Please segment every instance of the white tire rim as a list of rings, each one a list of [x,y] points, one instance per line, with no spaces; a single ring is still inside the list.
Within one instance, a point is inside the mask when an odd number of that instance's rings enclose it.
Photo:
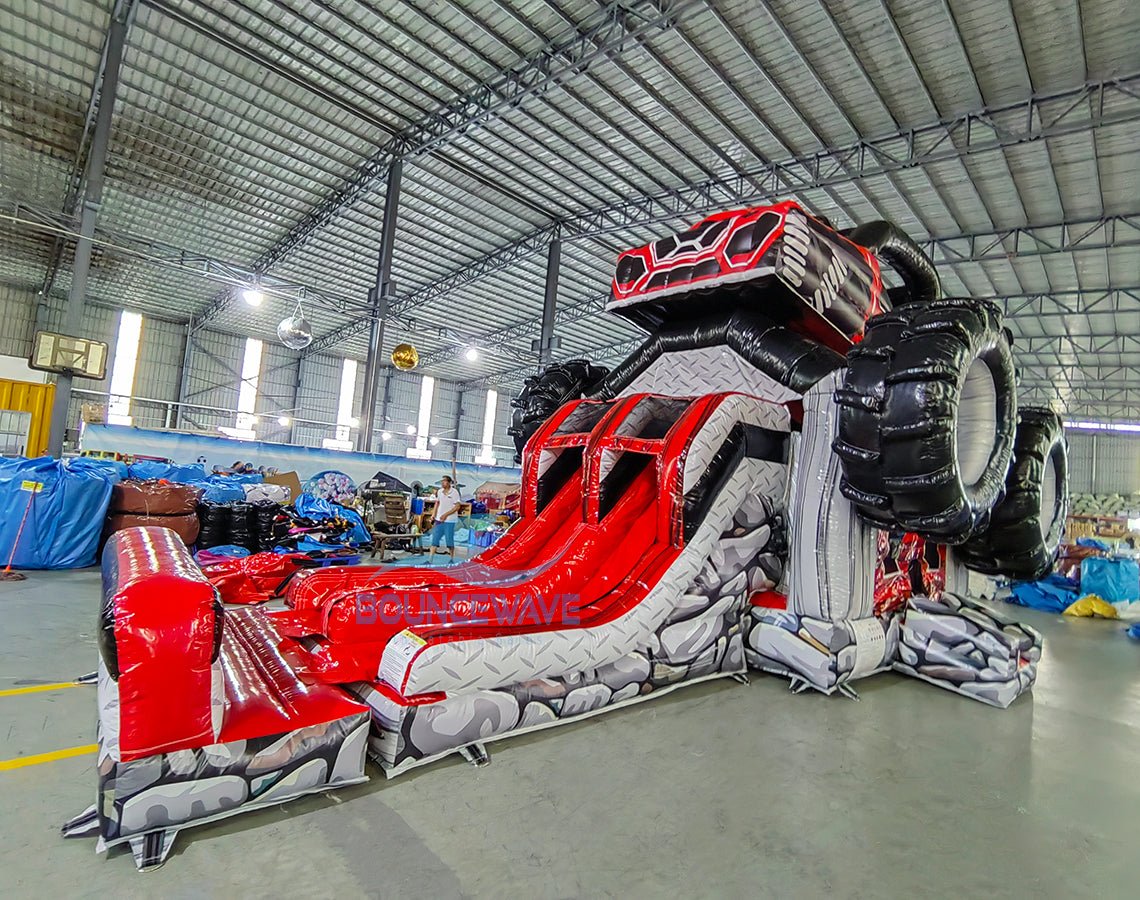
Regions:
[[[983,360],[975,358],[970,365],[960,394],[955,438],[957,462],[962,483],[969,491],[976,486],[986,471],[993,455],[998,434],[997,410],[998,402],[996,385],[989,367]]]
[[[1047,542],[1052,530],[1057,512],[1057,479],[1056,468],[1052,451],[1046,457],[1040,493],[1041,497],[1039,522],[1042,538]]]

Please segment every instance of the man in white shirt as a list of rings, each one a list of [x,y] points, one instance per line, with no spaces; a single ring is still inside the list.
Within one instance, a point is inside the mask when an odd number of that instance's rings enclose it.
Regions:
[[[443,476],[440,488],[435,491],[436,505],[431,533],[431,541],[429,555],[429,565],[433,562],[436,549],[445,540],[452,560],[455,556],[455,535],[456,521],[461,500],[459,491],[454,485],[452,477]]]

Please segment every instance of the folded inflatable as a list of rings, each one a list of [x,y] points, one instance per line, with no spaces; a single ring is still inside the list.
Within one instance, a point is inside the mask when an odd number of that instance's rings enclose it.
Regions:
[[[5,512],[0,518],[0,565],[5,564],[16,546],[13,568],[32,569],[62,569],[86,567],[96,564],[98,544],[114,486],[120,479],[114,467],[81,458],[63,462],[47,457],[37,459],[0,458],[0,508]],[[18,547],[15,539],[27,512]]]

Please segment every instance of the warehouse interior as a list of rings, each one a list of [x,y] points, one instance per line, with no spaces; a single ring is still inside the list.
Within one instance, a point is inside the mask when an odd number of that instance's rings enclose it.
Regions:
[[[1122,896],[1129,892],[1140,711],[1140,3],[1102,0],[0,0],[0,598],[5,636],[0,705],[11,725],[0,741],[0,851],[13,895],[139,893],[144,885],[168,894],[517,896],[904,894]],[[456,597],[537,598],[543,622],[422,619],[428,594],[456,617]],[[725,248],[729,235],[750,235],[748,271]],[[388,628],[380,592],[401,598],[400,621]],[[945,439],[945,468],[922,469]]]

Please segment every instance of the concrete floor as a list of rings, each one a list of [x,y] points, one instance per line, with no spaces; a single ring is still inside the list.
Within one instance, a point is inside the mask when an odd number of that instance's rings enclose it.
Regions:
[[[91,802],[95,783],[90,755],[0,773],[0,893],[7,897],[386,896],[705,896],[820,897],[974,896],[1135,897],[1136,837],[1140,814],[1140,647],[1123,636],[1119,624],[1023,612],[1046,636],[1045,656],[1035,693],[1001,712],[890,673],[859,683],[862,701],[789,694],[783,681],[757,676],[748,687],[725,681],[685,689],[662,700],[492,747],[493,765],[477,771],[456,758],[387,783],[376,769],[369,784],[184,832],[165,868],[140,876],[126,851],[96,857],[93,840],[63,841],[58,824]],[[33,574],[22,584],[0,584],[0,689],[69,679],[94,668],[97,571]],[[0,760],[91,743],[95,737],[93,687],[0,698]]]

